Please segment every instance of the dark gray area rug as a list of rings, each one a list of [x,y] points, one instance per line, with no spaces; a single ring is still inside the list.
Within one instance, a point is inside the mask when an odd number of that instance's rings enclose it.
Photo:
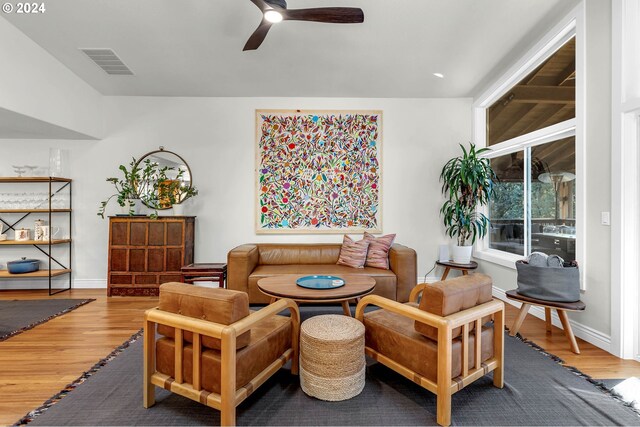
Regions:
[[[494,389],[490,375],[480,379],[453,396],[452,425],[640,425],[640,416],[575,370],[560,365],[557,359],[538,348],[517,338],[505,336],[505,388]],[[299,387],[299,380],[286,369],[280,371],[238,407],[237,425],[436,425],[436,396],[376,362],[369,361],[365,390],[357,397],[343,402],[325,402],[306,396]],[[31,425],[220,425],[219,412],[156,387],[156,405],[149,409],[142,408],[142,340],[134,338],[97,365],[80,380],[23,419]],[[302,307],[303,317],[332,310]]]
[[[0,301],[0,342],[7,339],[73,310],[94,300],[95,299],[44,299],[40,300],[4,300]]]

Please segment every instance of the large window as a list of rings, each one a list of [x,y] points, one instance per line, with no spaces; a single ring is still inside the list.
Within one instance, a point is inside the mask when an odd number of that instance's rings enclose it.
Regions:
[[[576,256],[576,236],[575,137],[572,136],[544,144],[530,147],[491,159],[491,163],[499,178],[494,199],[489,206],[489,216],[491,220],[491,231],[489,235],[489,248],[519,255],[523,255],[536,251],[559,255],[566,260],[574,260]]]
[[[560,255],[566,262],[578,258],[577,241],[578,231],[580,170],[576,153],[576,83],[580,76],[577,70],[575,22],[572,27],[560,38],[548,44],[546,53],[539,53],[537,64],[532,62],[504,80],[512,82],[503,86],[477,105],[476,120],[483,119],[486,127],[476,126],[476,139],[483,140],[492,150],[487,154],[499,179],[494,197],[486,211],[491,223],[488,236],[480,245],[480,257],[485,256],[495,260],[504,259],[504,265],[513,265],[513,260],[524,257],[535,251]],[[479,135],[484,129],[485,135]]]

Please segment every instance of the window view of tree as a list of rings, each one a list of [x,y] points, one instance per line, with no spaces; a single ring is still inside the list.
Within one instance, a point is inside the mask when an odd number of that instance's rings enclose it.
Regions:
[[[522,183],[498,183],[491,207],[491,217],[495,219],[523,219],[523,210],[522,201],[524,188]]]
[[[553,219],[555,215],[555,194],[551,185],[539,182],[531,182],[531,198],[532,202],[531,211],[531,217],[534,219]]]
[[[489,247],[518,255],[524,255],[524,152],[520,151],[491,159],[492,167],[496,173],[499,180],[489,207],[489,215],[491,222],[491,231],[489,237]]]

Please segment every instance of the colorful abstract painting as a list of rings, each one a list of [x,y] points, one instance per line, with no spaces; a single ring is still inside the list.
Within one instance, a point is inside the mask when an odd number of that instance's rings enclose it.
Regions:
[[[256,119],[257,141],[257,157],[256,174],[258,203],[256,207],[257,233],[339,233],[368,231],[381,233],[381,167],[382,111],[284,111],[258,110]]]

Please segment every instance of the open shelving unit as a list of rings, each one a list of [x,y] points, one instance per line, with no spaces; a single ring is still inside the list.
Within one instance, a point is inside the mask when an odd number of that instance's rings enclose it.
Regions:
[[[49,296],[71,289],[72,277],[72,238],[54,239],[46,241],[27,240],[23,241],[10,240],[0,241],[0,246],[32,246],[46,256],[48,261],[47,268],[30,273],[12,274],[5,270],[0,270],[0,279],[11,279],[48,278]],[[0,205],[0,222],[10,230],[15,231],[17,226],[32,214],[46,214],[48,218],[48,224],[51,228],[54,213],[68,213],[68,232],[71,237],[72,225],[72,179],[53,177],[0,177],[0,183],[10,184],[31,183],[39,183],[48,184],[48,208],[20,209],[7,209]],[[68,245],[68,265],[53,256],[52,248],[60,245]],[[68,208],[53,208],[52,198],[68,191],[69,197]],[[68,287],[54,290],[52,286],[52,278],[64,275],[68,275]],[[5,214],[18,214],[18,219],[13,218],[9,220]]]

